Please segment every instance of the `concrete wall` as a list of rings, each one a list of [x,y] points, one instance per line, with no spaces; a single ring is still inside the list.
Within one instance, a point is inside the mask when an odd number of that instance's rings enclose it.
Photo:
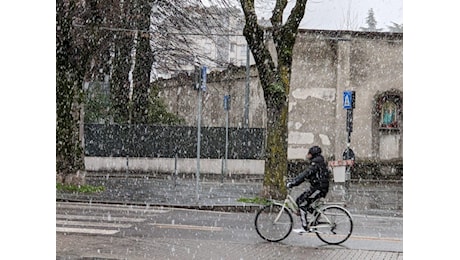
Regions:
[[[208,126],[213,127],[225,127],[226,123],[226,113],[223,106],[223,100],[225,95],[231,95],[231,108],[229,111],[229,127],[240,127],[244,126],[244,111],[246,80],[246,72],[244,67],[222,72],[213,72],[207,76],[207,90],[202,93],[202,104],[201,125],[204,127]],[[197,126],[198,102],[198,94],[197,90],[193,88],[193,77],[189,76],[177,78],[173,80],[165,80],[160,82],[161,88],[160,96],[164,99],[170,110],[185,119],[185,124],[189,126]],[[266,107],[261,86],[260,87],[256,69],[252,68],[250,73],[249,82],[249,127],[262,128],[266,127]]]
[[[289,158],[303,158],[309,146],[316,144],[321,145],[324,149],[326,154],[333,155],[340,160],[347,143],[346,120],[346,112],[343,108],[342,95],[345,90],[356,90],[356,106],[353,117],[353,130],[351,138],[351,147],[358,158],[378,158],[383,159],[402,158],[402,122],[399,133],[387,135],[382,134],[381,130],[375,129],[374,114],[375,96],[386,91],[399,91],[402,97],[403,83],[403,49],[402,34],[341,32],[329,31],[303,31],[298,36],[294,52],[294,59],[291,78],[290,111],[289,126]]]
[[[376,105],[376,99],[387,92],[396,93],[402,98],[403,88],[403,37],[401,33],[387,33],[309,30],[301,30],[298,35],[294,49],[291,82],[289,125],[288,159],[303,159],[309,147],[313,145],[320,145],[323,149],[326,157],[340,159],[346,147],[347,138],[346,125],[346,112],[343,108],[343,91],[353,89],[356,93],[356,106],[353,117],[353,129],[350,146],[358,159],[402,159],[403,128],[402,115],[399,129],[389,131],[379,127]],[[224,127],[226,123],[226,115],[223,106],[223,95],[231,95],[231,109],[229,113],[229,127],[244,127],[244,117],[246,78],[245,67],[208,75],[207,91],[202,95],[202,126],[217,126]],[[198,96],[191,76],[163,81],[160,95],[164,98],[169,109],[185,119],[186,125],[197,126],[197,107]],[[266,127],[266,107],[261,86],[257,77],[257,72],[253,67],[250,74],[249,113],[249,127]],[[264,172],[261,168],[256,172]]]
[[[109,157],[85,157],[85,166],[87,171],[120,172],[131,171],[166,173],[172,173],[176,171],[181,174],[185,174],[193,176],[197,171],[197,160],[188,158],[178,158],[176,163],[174,158],[141,158]],[[227,175],[237,174],[250,176],[251,175],[259,175],[264,173],[264,160],[228,160],[227,165]],[[220,174],[223,170],[223,160],[219,159],[200,159],[200,173],[209,174]]]

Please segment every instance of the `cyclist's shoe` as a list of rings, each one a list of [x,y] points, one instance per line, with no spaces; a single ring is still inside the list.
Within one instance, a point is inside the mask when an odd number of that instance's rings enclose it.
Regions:
[[[293,229],[293,232],[298,234],[301,235],[305,233],[307,233],[307,231],[305,229],[301,228],[297,229]]]
[[[302,228],[297,229],[293,229],[293,233],[294,232],[300,235],[301,235],[305,233],[307,233],[310,231],[306,231],[309,229],[306,227],[302,226]]]

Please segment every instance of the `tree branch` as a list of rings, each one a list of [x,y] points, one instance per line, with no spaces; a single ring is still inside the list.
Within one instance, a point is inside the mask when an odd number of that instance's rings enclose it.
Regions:
[[[257,20],[257,16],[255,12],[253,0],[240,0],[243,10],[246,19],[244,28],[243,33],[247,41],[252,53],[256,63],[257,68],[259,73],[262,86],[264,90],[264,95],[267,95],[270,91],[269,86],[275,82],[275,66],[272,58],[265,44],[264,37],[264,30],[258,25]]]

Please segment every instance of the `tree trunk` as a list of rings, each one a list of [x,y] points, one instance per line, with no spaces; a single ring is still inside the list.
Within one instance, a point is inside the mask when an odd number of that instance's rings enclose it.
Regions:
[[[114,123],[128,123],[130,120],[130,103],[129,92],[130,94],[129,72],[131,65],[130,52],[133,41],[133,35],[122,32],[115,33],[114,48],[113,67],[112,76],[110,80],[110,93],[112,108],[111,112],[114,117]]]
[[[265,170],[263,190],[263,196],[278,199],[280,199],[285,196],[286,192],[285,183],[285,178],[287,171],[287,138],[288,130],[287,132],[288,106],[286,102],[278,108],[269,108],[268,112],[267,134],[266,147]]]
[[[150,33],[142,32],[137,35],[137,43],[135,46],[136,50],[135,61],[135,66],[133,72],[133,110],[132,123],[149,123],[149,100],[150,78],[150,74],[153,63],[153,56],[151,48]],[[137,12],[139,12],[138,19],[136,22],[138,29],[145,31],[149,30],[151,11],[149,2],[144,0],[138,2]]]
[[[250,0],[240,0],[241,5],[245,16],[245,26],[243,32],[255,60],[267,107],[267,118],[268,116],[264,185],[263,193],[264,197],[281,198],[286,194],[285,182],[284,178],[287,174],[288,120],[289,104],[288,99],[290,88],[290,78],[292,62],[292,53],[299,25],[304,15],[307,0],[297,0],[287,20],[283,19],[284,10],[287,6],[288,1],[284,0],[277,0],[270,20],[272,27],[267,30],[258,25],[255,9],[254,1]],[[266,45],[267,34],[271,34],[272,39],[276,50],[276,54],[273,58]]]
[[[82,125],[83,121],[83,84],[90,68],[90,61],[94,54],[95,46],[99,46],[100,35],[98,28],[102,20],[100,9],[98,7],[98,1],[90,1],[86,7],[75,0],[66,1],[62,0],[57,0],[56,5],[56,124],[56,167],[57,181],[75,184],[84,184],[85,169],[84,160],[84,153],[82,144],[83,138],[83,129]]]
[[[75,35],[75,31],[72,25],[72,20],[76,10],[75,2],[71,1],[67,3],[63,1],[57,1],[56,30],[56,132],[56,174],[61,176],[61,180],[65,181],[68,176],[84,171],[83,152],[80,137],[80,118],[82,98],[82,88],[84,73],[84,68],[88,60],[88,55],[83,51]]]

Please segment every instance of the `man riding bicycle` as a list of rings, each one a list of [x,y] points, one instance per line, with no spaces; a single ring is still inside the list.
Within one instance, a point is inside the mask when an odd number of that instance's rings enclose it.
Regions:
[[[329,172],[324,158],[321,154],[322,150],[319,146],[312,146],[309,150],[306,156],[310,163],[307,169],[299,174],[293,181],[287,183],[287,188],[291,188],[299,185],[307,179],[310,181],[310,187],[297,198],[296,202],[299,207],[301,221],[303,229],[294,229],[293,231],[300,234],[301,233],[307,232],[308,228],[307,223],[307,210],[314,201],[322,197],[326,197],[329,189]]]

